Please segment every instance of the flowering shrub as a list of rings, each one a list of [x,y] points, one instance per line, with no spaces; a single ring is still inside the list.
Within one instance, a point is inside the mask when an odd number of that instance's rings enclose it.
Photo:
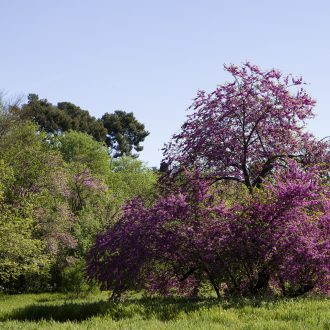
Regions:
[[[126,289],[143,289],[164,294],[174,292],[196,295],[204,282],[210,283],[219,298],[223,290],[230,294],[257,294],[266,290],[281,291],[284,295],[295,296],[314,290],[326,291],[330,289],[330,192],[327,180],[329,172],[329,144],[325,141],[318,141],[310,134],[303,132],[304,120],[312,116],[313,101],[302,88],[293,94],[290,87],[302,85],[302,80],[284,76],[276,70],[264,72],[248,63],[239,68],[232,65],[226,68],[234,77],[234,82],[219,87],[211,94],[200,92],[193,105],[196,111],[182,127],[182,132],[174,136],[174,140],[165,148],[166,178],[170,191],[161,195],[149,209],[137,198],[127,204],[121,219],[107,231],[99,235],[88,256],[88,274],[90,278],[96,278],[117,297]]]
[[[329,190],[319,182],[318,175],[313,172],[306,173],[298,168],[295,163],[291,163],[289,169],[278,175],[275,182],[266,182],[262,190],[230,206],[226,206],[223,200],[214,197],[218,193],[212,189],[207,189],[202,182],[194,183],[195,193],[188,189],[162,198],[149,209],[144,208],[140,201],[134,200],[126,207],[123,217],[116,225],[105,233],[98,236],[96,243],[90,252],[88,270],[90,277],[96,277],[117,294],[126,289],[144,288],[154,292],[168,293],[173,289],[190,294],[197,293],[200,285],[208,280],[216,291],[220,296],[220,283],[225,284],[229,292],[254,294],[269,287],[271,283],[281,289],[284,295],[298,295],[317,288],[324,291],[330,289],[329,281],[330,267],[330,251]]]

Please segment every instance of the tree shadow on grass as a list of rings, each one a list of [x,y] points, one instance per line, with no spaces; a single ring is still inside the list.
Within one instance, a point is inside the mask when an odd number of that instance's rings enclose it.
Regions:
[[[79,322],[83,321],[95,316],[106,316],[116,321],[135,317],[139,317],[146,320],[151,319],[157,319],[161,321],[169,321],[177,318],[180,313],[190,313],[202,309],[207,309],[216,306],[220,306],[224,309],[232,308],[239,309],[248,306],[259,307],[263,304],[271,303],[272,300],[267,301],[250,299],[234,299],[219,301],[212,298],[197,299],[187,298],[144,297],[137,299],[131,298],[119,303],[112,303],[108,301],[88,302],[66,302],[60,305],[33,304],[16,310],[1,319],[0,321],[11,320],[29,321],[52,320],[60,322],[72,321]]]
[[[59,321],[57,322],[75,321],[77,322],[85,320],[94,316],[106,314],[109,307],[109,303],[102,301],[98,302],[90,303],[68,303],[66,302],[60,305],[53,305],[33,304],[23,308],[16,309],[11,313],[1,318],[0,321],[16,320],[23,321],[29,321],[52,320]]]
[[[201,308],[210,307],[220,303],[214,299],[198,299],[176,298],[163,298],[153,297],[151,298],[131,299],[118,303],[112,303],[107,301],[91,302],[93,303],[75,302],[66,303],[59,305],[51,305],[35,304],[15,310],[11,313],[1,318],[0,321],[16,320],[23,321],[32,321],[36,322],[42,320],[52,320],[60,322],[72,321],[77,322],[83,321],[95,316],[102,316],[106,315],[114,320],[129,319],[135,317],[139,317],[146,320],[153,318],[163,321],[174,320],[180,312],[189,313]]]

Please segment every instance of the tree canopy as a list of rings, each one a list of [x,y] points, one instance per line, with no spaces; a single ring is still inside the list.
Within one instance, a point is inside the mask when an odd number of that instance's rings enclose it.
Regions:
[[[172,140],[164,149],[164,163],[172,167],[172,173],[182,168],[193,168],[198,169],[211,180],[232,180],[244,183],[249,189],[260,185],[264,178],[271,173],[275,166],[289,158],[305,163],[311,163],[316,156],[316,161],[329,162],[329,155],[326,141],[317,141],[310,133],[305,131],[306,120],[314,116],[312,111],[315,102],[302,87],[304,84],[301,78],[295,78],[290,75],[284,75],[277,70],[263,71],[256,66],[246,62],[242,67],[231,65],[224,68],[232,75],[233,81],[220,86],[210,94],[200,90],[191,107],[194,111],[183,125],[181,132],[175,135]]]
[[[21,119],[30,120],[36,123],[40,128],[49,133],[56,133],[65,132],[72,130],[89,134],[96,140],[100,142],[106,142],[113,156],[118,157],[125,155],[130,156],[133,149],[138,152],[144,148],[140,145],[149,134],[145,129],[145,126],[136,119],[133,113],[127,113],[124,111],[116,111],[113,113],[105,113],[101,119],[97,119],[89,114],[89,112],[70,102],[59,102],[56,106],[47,101],[47,99],[39,99],[38,95],[34,94],[28,94],[28,102],[21,107],[16,106],[12,109]]]
[[[138,195],[149,203],[157,176],[137,159],[127,157],[112,159],[105,144],[97,141],[87,133],[71,130],[56,134],[49,134],[32,122],[21,118],[4,105],[0,110],[0,229],[1,236],[0,249],[0,290],[15,292],[53,290],[89,290],[93,285],[85,280],[85,256],[93,242],[97,233],[103,231],[116,221],[119,216],[122,204],[128,199]]]
[[[119,157],[125,155],[132,155],[132,151],[133,149],[138,152],[143,150],[143,148],[140,144],[149,134],[149,132],[145,130],[145,126],[137,121],[132,113],[127,113],[123,111],[116,111],[112,114],[106,113],[102,116],[102,121],[104,126],[107,130],[107,137],[106,141],[108,145],[112,151],[114,158]]]

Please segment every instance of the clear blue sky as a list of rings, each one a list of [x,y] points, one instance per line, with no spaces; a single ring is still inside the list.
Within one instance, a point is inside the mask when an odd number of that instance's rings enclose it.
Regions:
[[[157,166],[161,158],[161,148],[179,128],[187,114],[185,110],[191,103],[197,89],[211,90],[228,78],[222,70],[223,63],[239,63],[249,60],[265,69],[275,67],[286,73],[301,74],[310,85],[306,87],[318,103],[316,108],[317,118],[308,126],[319,138],[330,134],[330,0],[279,0],[275,1],[255,0],[212,0],[130,0],[88,0],[1,0],[1,31],[1,65],[0,88],[10,97],[34,92],[54,103],[61,101],[70,101],[88,110],[96,117],[118,109],[132,111],[151,133],[145,142],[141,159],[148,162],[150,166]]]

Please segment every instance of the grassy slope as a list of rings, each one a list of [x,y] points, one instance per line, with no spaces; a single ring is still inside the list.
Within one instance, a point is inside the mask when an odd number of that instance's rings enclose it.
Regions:
[[[225,301],[219,303],[213,299],[205,299],[197,300],[153,298],[130,297],[126,301],[116,305],[109,304],[105,292],[85,298],[74,298],[61,294],[48,294],[0,295],[0,329],[158,329],[246,329],[330,329],[330,300],[323,298],[304,298],[293,300],[251,301],[253,300]]]

